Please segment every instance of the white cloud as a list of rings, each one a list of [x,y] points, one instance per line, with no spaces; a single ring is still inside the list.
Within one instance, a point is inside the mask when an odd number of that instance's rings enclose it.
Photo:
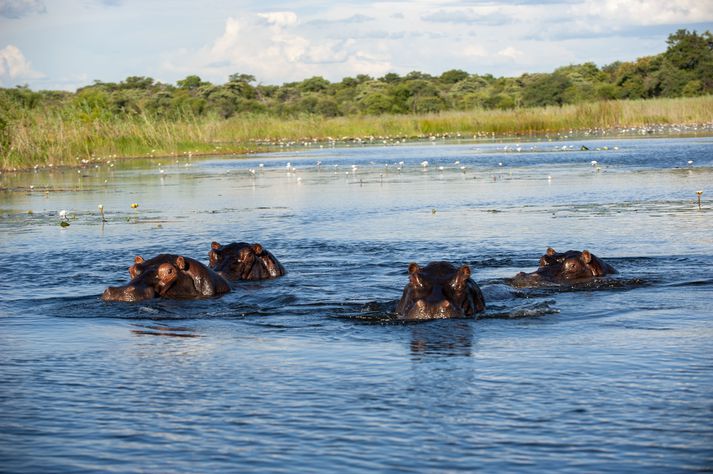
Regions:
[[[599,23],[604,20],[608,23],[631,25],[658,25],[682,23],[699,23],[713,21],[713,2],[704,0],[589,0],[581,4],[573,5],[570,10],[577,17],[597,18]]]
[[[524,56],[523,52],[511,46],[509,46],[497,52],[497,55],[514,61],[518,60]]]
[[[44,76],[42,74],[33,70],[30,63],[15,45],[9,45],[0,50],[0,83],[5,84],[6,82],[11,83],[15,83],[19,80],[30,79],[36,79]]]
[[[403,74],[416,70],[436,75],[448,69],[462,69],[473,73],[503,75],[550,71],[565,64],[591,61],[601,65],[617,60],[628,60],[665,51],[667,35],[681,28],[701,30],[713,22],[713,0],[409,0],[363,0],[347,2],[286,2],[282,0],[211,0],[209,9],[199,2],[158,0],[151,2],[111,0],[0,0],[0,48],[13,43],[48,77],[40,79],[23,79],[18,71],[26,70],[25,77],[38,75],[13,52],[3,49],[1,81],[9,81],[12,68],[17,81],[44,88],[80,74],[106,81],[118,81],[135,74],[175,81],[193,73],[218,84],[234,73],[253,74],[260,82],[278,84],[319,75],[333,81],[360,73],[378,77],[389,71]]]
[[[17,19],[35,13],[46,13],[46,8],[44,4],[41,0],[0,0],[0,16],[13,19]]]
[[[291,26],[297,24],[297,15],[293,12],[286,12],[281,12],[258,13],[257,16],[264,19],[268,24],[278,27],[286,27]]]
[[[452,9],[442,9],[422,16],[421,19],[427,22],[442,23],[465,24],[476,24],[492,26],[504,25],[513,22],[513,19],[508,15],[504,13],[502,8],[484,7],[486,8]]]
[[[373,51],[363,51],[354,39],[312,39],[299,32],[299,17],[293,12],[270,12],[236,18],[228,17],[222,34],[210,45],[196,50],[181,51],[163,64],[167,71],[199,75],[221,83],[231,74],[236,72],[254,74],[260,82],[279,83],[292,80],[301,80],[311,76],[320,75],[336,80],[348,75],[365,74],[380,75],[391,70],[390,62]]]
[[[487,57],[488,53],[486,49],[482,46],[477,44],[470,44],[462,49],[462,53],[466,56],[475,57]]]

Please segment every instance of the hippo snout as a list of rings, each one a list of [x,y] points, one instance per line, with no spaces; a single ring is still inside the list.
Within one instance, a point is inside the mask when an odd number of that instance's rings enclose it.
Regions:
[[[431,301],[421,300],[416,301],[406,315],[407,319],[429,319],[452,318],[460,318],[464,317],[463,311],[457,306],[450,302],[449,300],[444,299],[432,302]]]
[[[112,301],[133,302],[155,298],[155,291],[149,287],[141,289],[131,286],[122,286],[120,287],[110,287],[106,288],[101,297],[103,301]]]

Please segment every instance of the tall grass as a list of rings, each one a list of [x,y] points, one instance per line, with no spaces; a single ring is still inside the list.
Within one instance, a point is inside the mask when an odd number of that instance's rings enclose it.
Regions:
[[[553,133],[562,131],[625,127],[638,127],[654,124],[713,124],[713,96],[705,97],[625,101],[607,101],[557,107],[526,108],[510,110],[478,110],[422,115],[393,115],[328,118],[313,116],[286,119],[267,115],[237,116],[227,120],[211,117],[190,117],[178,120],[157,119],[145,115],[134,117],[115,117],[103,120],[85,120],[57,111],[35,110],[8,125],[5,130],[11,147],[3,151],[0,163],[2,169],[27,168],[37,165],[75,165],[82,161],[116,156],[125,157],[176,155],[187,153],[242,153],[257,149],[262,142],[360,138],[369,137],[420,137],[445,133],[478,136]]]

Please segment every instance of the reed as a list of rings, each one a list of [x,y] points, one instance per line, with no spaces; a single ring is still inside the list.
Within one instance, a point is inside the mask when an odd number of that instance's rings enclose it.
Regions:
[[[266,115],[240,115],[229,119],[189,116],[174,120],[151,117],[147,115],[93,119],[77,116],[62,110],[34,110],[6,125],[5,133],[10,146],[3,151],[0,163],[2,169],[19,169],[50,165],[78,165],[84,160],[106,159],[110,157],[136,157],[218,153],[244,153],[258,150],[261,144],[334,139],[338,140],[374,137],[378,139],[413,138],[445,134],[472,137],[515,135],[528,135],[625,127],[639,127],[657,124],[713,124],[713,96],[686,98],[594,102],[559,107],[521,108],[509,110],[471,110],[422,115],[393,115],[337,117],[305,116],[288,118]]]

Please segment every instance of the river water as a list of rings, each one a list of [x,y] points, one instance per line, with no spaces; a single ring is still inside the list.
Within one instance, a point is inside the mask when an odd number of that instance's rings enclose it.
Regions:
[[[710,470],[713,462],[713,137],[474,143],[322,148],[317,146],[249,157],[179,158],[93,164],[77,169],[0,175],[0,216],[0,464],[1,472],[366,472],[460,471],[667,472]],[[289,274],[274,281],[245,283],[223,298],[199,301],[156,300],[137,304],[105,303],[98,298],[105,287],[125,283],[134,255],[183,254],[206,262],[211,240],[260,242],[281,260]],[[469,264],[489,307],[479,319],[405,324],[394,322],[392,311],[407,280],[408,263],[436,260]],[[512,289],[505,281],[519,271],[533,271],[548,245],[560,251],[587,248],[621,272],[606,284],[564,289]],[[60,227],[59,211],[67,210],[69,227]],[[107,222],[102,225],[97,205],[103,205]]]

